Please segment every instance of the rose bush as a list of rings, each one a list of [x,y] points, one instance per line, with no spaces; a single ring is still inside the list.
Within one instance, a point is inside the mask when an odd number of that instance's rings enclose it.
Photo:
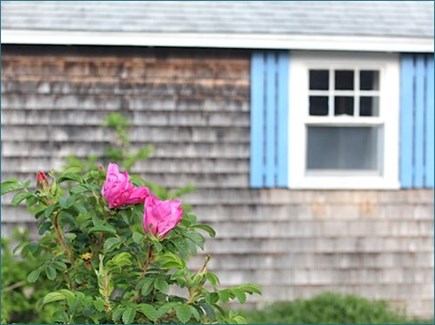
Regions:
[[[221,304],[237,298],[243,304],[247,294],[261,293],[255,284],[246,284],[220,290],[218,277],[206,268],[210,257],[206,257],[203,266],[192,272],[188,266],[189,257],[196,254],[198,248],[203,249],[205,232],[214,237],[215,231],[207,225],[199,223],[189,208],[169,192],[151,193],[144,180],[139,177],[132,177],[126,172],[120,172],[118,166],[112,162],[106,171],[102,166],[91,168],[84,173],[80,168],[72,167],[60,172],[38,173],[36,190],[31,188],[31,181],[22,182],[13,178],[2,183],[1,194],[16,192],[11,203],[16,206],[23,202],[35,216],[40,237],[38,241],[23,244],[20,251],[23,258],[33,258],[37,263],[26,279],[31,283],[42,277],[52,281],[56,289],[45,296],[40,307],[51,304],[51,322],[70,323],[163,323],[186,322],[207,323],[217,322],[236,323],[243,322],[243,318],[233,313],[227,313],[221,308]]]

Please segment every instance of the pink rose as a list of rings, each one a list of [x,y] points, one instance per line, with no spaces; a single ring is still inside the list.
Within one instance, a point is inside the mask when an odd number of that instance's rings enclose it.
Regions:
[[[105,182],[101,191],[101,193],[107,201],[110,209],[118,208],[125,205],[134,204],[140,203],[144,201],[149,194],[149,189],[145,187],[141,187],[135,188],[133,184],[129,180],[129,176],[127,172],[119,172],[118,165],[114,163],[110,163],[108,167],[106,178]]]
[[[161,201],[156,197],[151,195],[146,198],[144,206],[144,211],[143,226],[145,233],[151,232],[152,234],[157,235],[162,238],[178,225],[181,220],[183,212],[181,208],[181,201],[177,200],[171,200]]]

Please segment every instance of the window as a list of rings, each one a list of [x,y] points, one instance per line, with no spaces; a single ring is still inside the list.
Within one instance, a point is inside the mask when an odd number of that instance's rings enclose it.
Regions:
[[[399,95],[399,57],[392,54],[373,54],[302,52],[292,51],[290,75],[290,103],[289,126],[290,131],[289,152],[289,182],[291,188],[329,188],[333,189],[354,188],[380,189],[385,188],[398,188],[398,153]]]

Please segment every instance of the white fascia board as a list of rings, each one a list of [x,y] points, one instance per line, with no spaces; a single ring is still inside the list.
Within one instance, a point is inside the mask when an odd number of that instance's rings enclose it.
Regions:
[[[1,44],[33,44],[56,45],[95,45],[118,46],[140,46],[218,48],[257,49],[312,50],[343,51],[356,51],[434,53],[434,40],[430,38],[406,38],[384,37],[349,36],[292,35],[266,34],[229,34],[207,33],[157,33],[135,32],[109,32],[87,31],[58,31],[36,30],[1,30]]]

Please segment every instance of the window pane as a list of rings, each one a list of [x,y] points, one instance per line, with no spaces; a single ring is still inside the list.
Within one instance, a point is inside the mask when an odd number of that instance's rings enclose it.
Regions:
[[[354,88],[354,71],[350,70],[339,70],[335,71],[335,89],[338,90],[353,90]]]
[[[335,107],[334,108],[334,115],[348,115],[353,116],[354,112],[354,99],[353,97],[345,96],[336,96],[334,102]]]
[[[357,170],[363,170],[374,171],[379,170],[379,159],[378,151],[380,144],[380,128],[376,127],[312,127],[308,127],[307,142],[307,170],[342,170],[346,171]]]
[[[324,96],[310,96],[309,99],[309,115],[316,116],[323,116],[328,115],[328,97]]]
[[[327,70],[310,70],[309,73],[309,89],[312,90],[328,90],[329,88],[329,71]]]
[[[379,71],[371,70],[367,70],[363,71],[360,71],[360,90],[379,90]]]
[[[379,97],[375,96],[375,97],[362,96],[361,98],[360,96],[360,116],[379,116]]]

